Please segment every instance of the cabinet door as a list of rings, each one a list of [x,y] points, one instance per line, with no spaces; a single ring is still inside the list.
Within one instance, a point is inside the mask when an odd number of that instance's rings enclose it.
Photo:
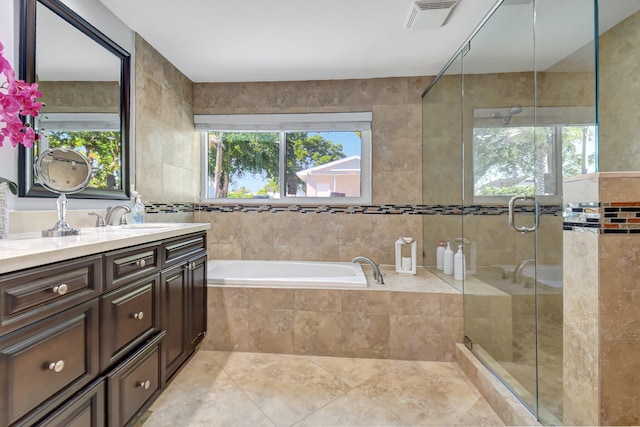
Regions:
[[[179,265],[162,271],[161,276],[161,288],[162,324],[161,328],[166,331],[166,335],[163,346],[165,350],[166,369],[166,378],[169,379],[186,359],[190,350],[188,346],[187,333],[187,297],[188,289],[187,278],[188,280],[187,270],[185,265]]]
[[[101,297],[102,321],[100,326],[101,332],[101,369],[104,370],[109,366],[123,358],[145,339],[159,330],[159,274],[149,277],[120,288]]]
[[[206,254],[190,261],[188,265],[189,279],[189,312],[188,333],[187,337],[191,348],[199,344],[206,334],[207,322],[207,258]]]
[[[78,395],[38,423],[36,427],[103,427],[105,424],[105,382],[102,378],[85,389]]]

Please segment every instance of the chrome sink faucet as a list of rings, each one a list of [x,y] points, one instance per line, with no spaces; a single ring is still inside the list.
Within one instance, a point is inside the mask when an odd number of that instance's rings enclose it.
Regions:
[[[131,212],[131,210],[128,206],[124,205],[117,205],[113,207],[108,207],[106,211],[105,220],[106,225],[112,225],[112,219],[116,217],[116,213],[120,210],[125,211],[120,215],[119,224],[122,225],[127,225],[126,214]]]
[[[106,215],[104,216],[96,212],[90,212],[89,215],[96,215],[96,227],[104,227],[108,225],[113,225],[112,220],[116,217],[115,213],[121,210],[123,211],[120,216],[119,221],[119,225],[127,225],[128,223],[126,218],[126,214],[131,212],[131,210],[128,206],[124,205],[119,205],[112,207],[108,207],[106,211]]]
[[[367,257],[363,256],[355,256],[357,257],[353,258],[352,262],[355,263],[363,261],[367,263],[372,266],[374,278],[375,279],[377,284],[384,284],[383,274],[380,270],[379,267],[374,261]]]

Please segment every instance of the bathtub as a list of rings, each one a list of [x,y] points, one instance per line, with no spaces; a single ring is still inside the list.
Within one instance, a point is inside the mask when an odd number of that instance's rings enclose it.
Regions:
[[[274,287],[325,288],[367,288],[367,281],[360,264],[348,262],[277,261],[248,260],[210,260],[207,267],[208,279],[208,285],[220,285]]]

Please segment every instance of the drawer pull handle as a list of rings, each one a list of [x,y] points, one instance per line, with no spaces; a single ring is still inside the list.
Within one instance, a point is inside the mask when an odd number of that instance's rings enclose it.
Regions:
[[[139,268],[145,267],[146,263],[144,259],[143,259],[136,261],[136,266],[141,267]]]
[[[60,295],[64,295],[67,293],[68,289],[68,285],[66,284],[62,284],[58,286],[54,286],[52,289],[53,292],[58,294]]]
[[[147,381],[140,381],[138,384],[139,387],[145,389],[145,390],[149,389],[151,384],[149,380],[145,380]]]
[[[61,360],[57,362],[52,362],[48,365],[48,369],[56,372],[57,373],[61,372],[64,368],[64,362],[65,361]]]
[[[144,313],[145,312],[141,311],[137,313],[134,313],[132,316],[132,317],[139,320],[143,319],[144,315]]]

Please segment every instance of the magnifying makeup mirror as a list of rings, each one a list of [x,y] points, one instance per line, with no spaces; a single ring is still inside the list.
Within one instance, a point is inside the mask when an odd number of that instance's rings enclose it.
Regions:
[[[42,231],[42,237],[53,237],[75,235],[80,234],[80,229],[74,229],[66,221],[67,200],[66,195],[82,191],[88,184],[92,176],[92,168],[90,162],[85,156],[78,152],[64,148],[53,148],[45,151],[38,157],[34,165],[34,172],[39,182],[49,191],[60,194],[57,200],[58,221],[53,228]]]

